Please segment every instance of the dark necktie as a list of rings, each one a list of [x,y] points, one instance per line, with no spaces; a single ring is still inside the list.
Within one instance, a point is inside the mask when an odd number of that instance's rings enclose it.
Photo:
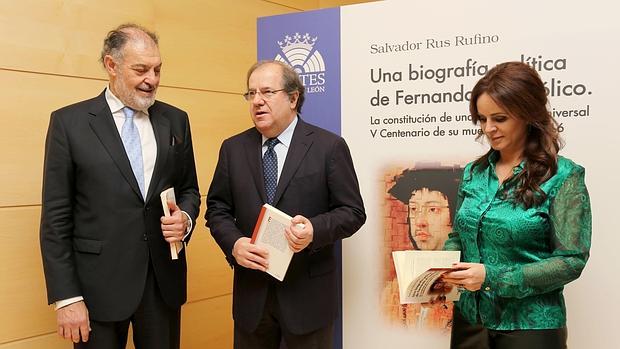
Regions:
[[[265,188],[267,196],[267,203],[272,204],[275,195],[277,184],[278,168],[278,164],[277,155],[275,152],[274,148],[280,141],[276,138],[270,138],[264,143],[267,145],[267,149],[263,157],[263,168],[264,180]]]

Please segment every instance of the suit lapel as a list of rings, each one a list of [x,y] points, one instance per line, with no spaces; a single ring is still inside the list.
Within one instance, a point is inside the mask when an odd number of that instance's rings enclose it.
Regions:
[[[89,113],[91,115],[90,122],[91,127],[113,160],[125,179],[130,185],[134,192],[142,199],[138,184],[133,173],[132,169],[117,128],[115,124],[110,110],[105,99],[104,92],[95,99],[92,107]]]
[[[149,202],[154,192],[158,189],[157,184],[158,184],[167,161],[171,139],[170,121],[158,110],[157,105],[149,109],[149,117],[153,128],[157,146],[157,156],[147,195],[145,202]]]
[[[254,128],[254,132],[250,132],[246,138],[244,144],[244,149],[251,176],[253,178],[256,187],[263,202],[267,202],[267,197],[264,185],[264,179],[262,167],[262,154],[261,150],[262,144],[262,135]]]
[[[313,132],[307,128],[305,123],[299,117],[298,123],[293,134],[289,150],[288,150],[283,169],[277,186],[273,204],[275,206],[278,202],[285,191],[291,180],[302,162],[313,142]]]

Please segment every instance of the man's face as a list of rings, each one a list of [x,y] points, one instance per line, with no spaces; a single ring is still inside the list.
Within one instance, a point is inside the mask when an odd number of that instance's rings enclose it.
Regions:
[[[414,191],[409,201],[409,221],[412,237],[420,250],[441,250],[451,230],[450,214],[448,201],[444,195],[438,191],[432,191],[424,187],[423,189]]]
[[[135,33],[131,39],[126,43],[122,50],[122,59],[115,62],[111,56],[106,56],[106,65],[110,78],[110,87],[113,93],[126,105],[136,110],[146,110],[154,103],[156,93],[160,80],[160,72],[162,64],[158,47],[146,34],[140,33]]]
[[[266,64],[257,68],[250,76],[248,82],[248,91],[257,91],[253,99],[249,100],[251,117],[254,124],[258,131],[263,135],[268,138],[276,137],[287,128],[294,118],[296,114],[297,94],[290,95],[283,91],[278,91],[270,97],[264,96],[261,92],[281,90],[283,87],[282,68],[275,64]]]

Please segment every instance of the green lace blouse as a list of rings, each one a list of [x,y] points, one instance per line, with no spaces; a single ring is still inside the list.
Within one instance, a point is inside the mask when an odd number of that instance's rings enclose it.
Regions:
[[[565,158],[559,156],[557,173],[540,186],[548,196],[541,205],[528,209],[508,199],[514,188],[508,180],[500,186],[494,168],[499,154],[495,153],[490,157],[490,166],[482,171],[472,169],[472,162],[466,166],[459,192],[459,200],[452,232],[443,249],[463,251],[461,259],[465,262],[484,263],[487,277],[480,290],[475,292],[464,291],[456,305],[466,319],[472,323],[480,323],[487,328],[498,330],[533,329],[549,329],[565,327],[566,311],[563,295],[563,286],[579,277],[588,259],[591,242],[591,211],[589,197],[584,181],[584,168]],[[523,170],[523,163],[513,169],[514,175]]]

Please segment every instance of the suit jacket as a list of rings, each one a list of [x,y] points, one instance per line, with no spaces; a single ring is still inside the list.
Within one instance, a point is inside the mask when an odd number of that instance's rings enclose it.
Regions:
[[[214,176],[208,193],[206,220],[213,236],[234,268],[233,315],[236,325],[250,332],[256,328],[262,315],[269,287],[275,290],[282,316],[281,320],[292,333],[304,334],[331,324],[336,316],[338,307],[336,260],[334,254],[334,243],[355,233],[365,221],[366,217],[357,179],[348,147],[342,138],[320,128],[310,125],[300,119],[295,129],[276,191],[273,205],[292,216],[299,214],[309,218],[314,228],[313,242],[305,249],[294,255],[284,280],[280,282],[265,273],[236,265],[232,252],[234,243],[241,237],[250,237],[262,206],[266,201],[262,168],[261,135],[254,127],[223,142]]]
[[[102,321],[116,321],[128,318],[136,309],[142,297],[150,261],[164,300],[170,307],[177,308],[186,301],[186,265],[185,252],[181,252],[178,260],[171,260],[168,243],[163,238],[160,223],[163,212],[159,193],[166,188],[174,187],[178,206],[195,220],[199,211],[200,198],[197,181],[189,122],[186,113],[170,105],[157,101],[148,109],[157,144],[157,157],[147,196],[143,199],[103,92],[95,98],[62,108],[52,113],[46,141],[40,239],[49,303],[81,295],[87,305],[91,319]]]

